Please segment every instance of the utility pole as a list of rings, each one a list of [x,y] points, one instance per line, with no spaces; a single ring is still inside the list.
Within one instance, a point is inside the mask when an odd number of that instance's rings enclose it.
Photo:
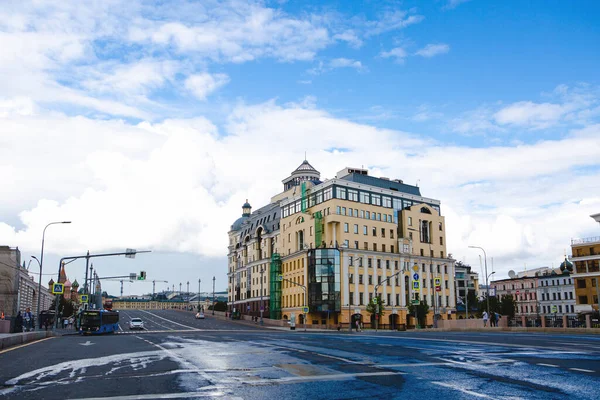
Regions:
[[[215,279],[216,279],[214,275],[213,277],[213,293],[212,310],[212,315],[215,315]]]
[[[201,279],[199,279],[198,282],[198,312],[200,311],[200,301],[201,285]]]

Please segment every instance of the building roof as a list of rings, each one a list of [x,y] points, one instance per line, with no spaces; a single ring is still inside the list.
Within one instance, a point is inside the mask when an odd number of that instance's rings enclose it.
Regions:
[[[76,279],[75,280],[72,285],[73,288],[78,288],[79,286],[79,285]]]
[[[356,173],[351,173],[340,178],[340,179],[349,181],[373,186],[409,194],[417,196],[421,196],[420,190],[418,186],[414,186],[402,183],[396,180],[393,180],[378,178],[367,175]]]
[[[306,171],[319,172],[306,160],[304,160],[300,165],[300,166],[296,168],[296,169],[292,174],[295,172],[300,171],[304,172]]]
[[[573,270],[574,266],[572,262],[568,260],[566,256],[565,257],[564,261],[560,264],[560,271],[564,273],[565,271],[569,272],[573,272]]]

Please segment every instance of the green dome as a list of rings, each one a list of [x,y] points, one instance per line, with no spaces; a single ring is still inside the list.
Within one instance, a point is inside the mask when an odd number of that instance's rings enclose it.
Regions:
[[[573,263],[568,260],[566,256],[565,259],[560,265],[560,268],[561,272],[573,272],[574,265],[573,264]]]

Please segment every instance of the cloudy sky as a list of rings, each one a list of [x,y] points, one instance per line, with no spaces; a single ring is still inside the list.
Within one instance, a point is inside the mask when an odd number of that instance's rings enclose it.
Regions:
[[[447,249],[455,258],[479,267],[479,253],[466,246],[483,245],[500,278],[510,270],[559,264],[573,237],[600,236],[600,227],[588,215],[600,212],[600,31],[598,2],[440,0],[424,1],[156,1],[117,0],[89,2],[2,1],[0,14],[0,244],[20,247],[25,260],[39,254],[43,228],[50,221],[71,220],[73,224],[52,226],[46,232],[44,274],[54,273],[62,256],[137,248],[154,251],[131,260],[120,257],[93,261],[102,277],[146,270],[149,278],[196,290],[199,278],[204,292],[216,276],[216,290],[225,290],[227,232],[246,198],[257,208],[282,189],[281,181],[306,157],[327,178],[346,166],[365,166],[372,175],[401,179],[420,186],[424,196],[440,199],[448,228]],[[151,292],[151,283],[127,284],[125,294]],[[67,267],[70,278],[82,280],[84,263],[77,261]],[[119,294],[117,281],[104,285],[110,293]]]

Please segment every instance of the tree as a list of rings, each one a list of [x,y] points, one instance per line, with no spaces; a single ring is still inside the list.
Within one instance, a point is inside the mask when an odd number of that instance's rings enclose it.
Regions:
[[[384,310],[385,302],[380,298],[382,297],[378,296],[372,299],[369,303],[366,308],[366,311],[372,315],[372,320],[374,319],[373,315],[377,314],[376,310],[378,305],[378,310],[379,320],[381,321],[385,313]]]
[[[227,311],[227,303],[223,301],[217,301],[214,305],[215,312],[216,311]],[[211,304],[208,308],[208,310],[212,310],[212,306]]]
[[[61,295],[59,298],[60,298],[59,305],[59,315],[63,315],[61,316],[66,317],[73,315],[74,311],[73,302],[69,299],[65,299],[65,297]],[[50,310],[55,310],[56,304],[56,299],[53,299],[52,304],[51,302]]]
[[[513,297],[506,295],[508,296],[503,296],[500,302],[499,307],[499,313],[508,317],[509,318],[514,318],[515,313],[516,309],[516,303]]]
[[[423,300],[417,305],[410,304],[408,308],[409,314],[415,317],[418,315],[419,325],[421,326],[425,326],[426,324],[426,317],[429,311],[429,305],[428,305],[426,300]]]
[[[467,293],[467,299],[469,306],[469,307],[471,310],[476,307],[477,307],[478,310],[482,310],[478,306],[479,301],[476,295],[475,291],[470,291],[470,289]]]

